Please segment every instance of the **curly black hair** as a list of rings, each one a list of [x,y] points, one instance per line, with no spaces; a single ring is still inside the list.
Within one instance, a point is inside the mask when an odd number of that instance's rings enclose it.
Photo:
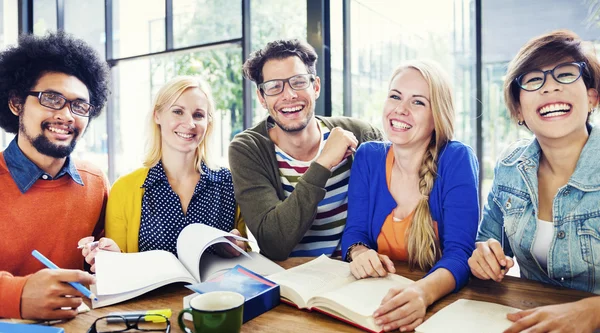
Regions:
[[[263,66],[268,60],[275,59],[284,59],[292,56],[296,56],[300,58],[306,66],[308,73],[316,75],[316,65],[318,56],[314,48],[307,43],[294,38],[289,40],[277,40],[270,42],[262,49],[252,53],[243,65],[244,76],[258,85],[262,83],[264,79],[262,73]]]
[[[85,42],[62,31],[58,31],[41,37],[32,35],[21,35],[17,46],[11,47],[0,53],[0,127],[10,133],[17,133],[19,127],[18,118],[9,110],[9,99],[14,98],[22,105],[27,97],[27,92],[34,87],[41,76],[50,72],[62,73],[76,77],[86,85],[90,96],[90,103],[96,107],[90,116],[90,120],[98,116],[107,100],[109,71],[108,65],[103,61],[95,50]]]

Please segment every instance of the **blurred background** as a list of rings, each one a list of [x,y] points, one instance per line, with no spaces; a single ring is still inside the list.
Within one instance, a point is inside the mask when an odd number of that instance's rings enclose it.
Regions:
[[[503,100],[502,87],[507,64],[525,42],[533,37],[557,29],[571,29],[598,49],[600,43],[600,0],[230,0],[0,0],[0,50],[16,44],[20,33],[44,34],[60,28],[89,42],[110,65],[112,78],[110,99],[100,117],[94,120],[76,148],[76,157],[92,161],[106,172],[111,182],[141,165],[145,144],[145,123],[154,95],[163,83],[178,74],[199,74],[210,83],[218,106],[213,144],[214,158],[227,167],[227,147],[233,136],[264,118],[267,113],[256,100],[255,86],[242,78],[241,66],[249,53],[263,47],[268,41],[284,38],[297,38],[308,41],[319,53],[318,74],[324,84],[317,106],[316,114],[357,117],[379,126],[389,78],[394,68],[406,60],[417,58],[431,58],[442,64],[452,79],[457,110],[456,139],[474,147],[480,161],[482,196],[484,201],[491,185],[494,164],[504,148],[517,139],[530,137],[530,133],[511,122]],[[0,131],[0,151],[8,145],[13,135]]]

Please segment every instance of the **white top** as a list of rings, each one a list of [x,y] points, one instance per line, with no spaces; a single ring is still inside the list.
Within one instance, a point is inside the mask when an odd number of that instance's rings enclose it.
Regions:
[[[551,243],[554,236],[554,227],[553,222],[537,219],[537,229],[534,240],[533,244],[532,253],[539,263],[541,267],[545,270],[547,270],[547,261],[549,249]]]

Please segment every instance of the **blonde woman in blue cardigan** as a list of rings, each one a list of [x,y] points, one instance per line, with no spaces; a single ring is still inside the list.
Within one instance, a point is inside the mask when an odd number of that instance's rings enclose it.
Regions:
[[[472,149],[453,139],[454,109],[450,84],[443,70],[435,63],[428,61],[415,61],[399,67],[392,76],[383,112],[383,129],[389,142],[364,142],[356,152],[351,171],[348,194],[348,214],[346,228],[342,237],[342,252],[356,278],[380,277],[395,272],[393,260],[407,261],[411,267],[417,267],[428,272],[425,277],[408,286],[390,289],[373,315],[375,323],[382,326],[385,331],[397,330],[411,331],[423,321],[428,306],[448,293],[458,290],[467,283],[469,276],[468,258],[473,250],[479,216],[478,195],[478,163]]]
[[[179,234],[188,224],[201,223],[245,237],[245,225],[240,215],[234,198],[231,174],[228,169],[211,167],[208,151],[210,138],[213,127],[213,116],[215,105],[208,85],[198,77],[179,76],[164,85],[157,94],[153,109],[148,120],[150,131],[149,149],[143,167],[117,180],[111,189],[106,210],[106,238],[101,239],[96,248],[83,247],[82,253],[94,271],[94,260],[97,249],[130,252],[164,250],[177,254],[176,243]],[[240,253],[229,246],[217,245],[211,249],[223,256],[234,256]],[[88,237],[80,240],[80,245],[90,243],[94,238]],[[240,247],[247,248],[244,242],[236,242]]]

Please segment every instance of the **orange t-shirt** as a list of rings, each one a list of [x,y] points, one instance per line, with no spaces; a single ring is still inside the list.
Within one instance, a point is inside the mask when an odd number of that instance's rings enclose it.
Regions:
[[[397,260],[408,261],[408,244],[406,236],[409,229],[412,223],[415,211],[414,209],[408,216],[401,220],[395,219],[393,210],[386,218],[377,239],[378,253],[386,255],[393,260]],[[392,170],[394,163],[394,154],[392,149],[390,146],[386,160],[386,179],[388,188],[390,190]],[[434,220],[433,225],[436,236],[438,238],[438,231],[437,224]]]

